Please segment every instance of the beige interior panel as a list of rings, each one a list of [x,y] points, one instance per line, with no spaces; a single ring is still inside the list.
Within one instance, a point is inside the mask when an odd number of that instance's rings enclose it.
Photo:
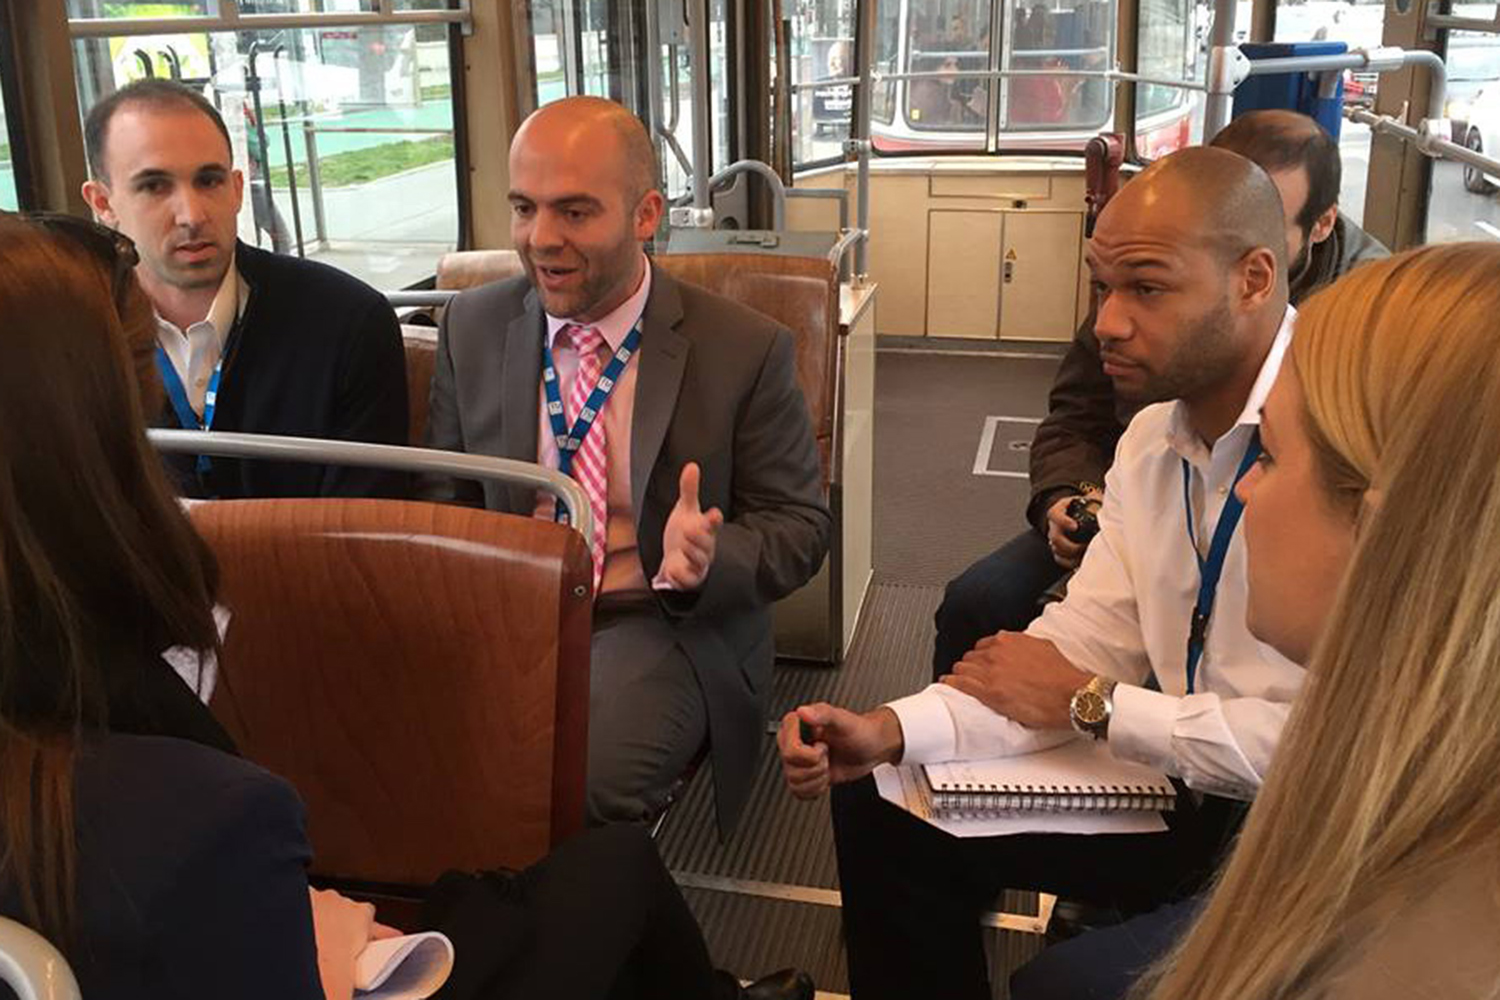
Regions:
[[[1014,174],[1003,173],[990,175],[954,175],[934,174],[931,178],[931,196],[936,197],[974,197],[1004,199],[1046,200],[1052,197],[1052,182],[1050,177],[1040,174]]]
[[[787,229],[794,231],[817,232],[837,232],[839,227],[839,205],[837,201],[825,198],[806,198],[788,197],[786,204]],[[846,172],[839,171],[819,174],[812,177],[798,179],[793,186],[798,189],[813,189],[836,190],[845,189]],[[854,225],[856,207],[853,192],[849,193],[849,210],[850,226]]]
[[[1010,212],[1005,215],[1001,294],[1000,338],[1069,341],[1075,328],[1078,290],[1078,252],[1082,231],[1083,215],[1072,213]]]
[[[927,295],[928,302],[927,333],[932,336],[963,337],[994,339],[1000,296],[1000,254],[1005,215],[998,212],[947,211],[930,211]]]
[[[841,323],[845,331],[845,354],[842,426],[842,580],[835,583],[842,588],[843,648],[848,650],[873,573],[873,489],[876,345],[874,317],[877,300],[873,286],[857,290],[845,287],[841,295]]]
[[[878,334],[920,336],[926,332],[927,198],[928,177],[918,176],[880,176],[871,178],[870,245],[868,264],[871,279],[881,285],[881,291],[876,301],[876,327]]]

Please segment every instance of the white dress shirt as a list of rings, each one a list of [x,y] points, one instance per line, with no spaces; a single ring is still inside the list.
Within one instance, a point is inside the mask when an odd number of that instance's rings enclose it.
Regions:
[[[239,277],[235,263],[231,261],[206,317],[189,325],[185,331],[159,315],[156,317],[158,340],[172,364],[187,393],[189,403],[201,418],[207,389],[214,369],[225,347],[229,333],[238,315],[242,313],[249,294],[249,285]]]
[[[1209,448],[1191,428],[1181,401],[1148,406],[1135,417],[1120,441],[1098,517],[1100,528],[1062,602],[1049,606],[1027,633],[1051,641],[1076,667],[1117,681],[1108,738],[1113,754],[1177,775],[1196,791],[1246,799],[1253,797],[1262,782],[1304,670],[1249,635],[1246,624],[1247,575],[1243,529],[1236,531],[1228,550],[1192,695],[1186,692],[1186,648],[1200,577],[1187,526],[1183,492],[1183,460],[1187,461],[1197,540],[1205,553],[1290,341],[1295,312],[1289,307],[1245,406],[1234,426]],[[892,704],[903,730],[907,763],[1004,756],[1044,748],[1073,737],[1069,732],[1029,730],[947,685],[937,684]],[[1142,686],[1153,673],[1160,691]]]

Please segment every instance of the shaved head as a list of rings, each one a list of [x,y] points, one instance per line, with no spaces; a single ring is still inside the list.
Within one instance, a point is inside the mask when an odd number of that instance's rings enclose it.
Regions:
[[[513,140],[513,147],[527,141],[557,142],[575,155],[594,157],[613,156],[628,202],[638,201],[646,192],[656,189],[659,177],[655,148],[642,121],[623,106],[607,99],[590,96],[577,96],[556,101],[537,110],[524,121]]]
[[[1098,303],[1094,331],[1099,340],[1104,368],[1121,397],[1144,403],[1178,398],[1212,416],[1201,423],[1211,429],[1238,414],[1240,383],[1254,378],[1284,313],[1287,304],[1286,245],[1282,201],[1278,189],[1262,169],[1240,155],[1219,149],[1194,147],[1161,158],[1124,186],[1102,211],[1086,252]]]
[[[1211,250],[1225,266],[1240,260],[1250,251],[1261,247],[1272,251],[1283,283],[1287,266],[1282,202],[1279,191],[1264,170],[1240,154],[1213,147],[1190,147],[1156,161],[1120,190],[1104,211],[1116,208],[1148,225],[1150,219],[1175,230],[1183,240]]]
[[[532,114],[521,126],[512,142],[509,160],[512,241],[547,312],[555,317],[593,323],[624,303],[644,279],[646,265],[642,244],[654,235],[666,205],[658,187],[654,147],[641,121],[621,105],[596,97],[575,97],[552,103]]]

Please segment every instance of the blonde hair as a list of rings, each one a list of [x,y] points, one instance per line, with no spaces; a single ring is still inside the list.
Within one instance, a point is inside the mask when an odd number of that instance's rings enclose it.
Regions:
[[[1290,355],[1307,397],[1305,420],[1325,486],[1361,513],[1356,549],[1273,764],[1237,847],[1201,917],[1182,943],[1139,984],[1135,996],[1161,1000],[1204,998],[1247,1000],[1318,996],[1362,949],[1373,928],[1374,906],[1494,839],[1500,824],[1500,408],[1500,245],[1471,243],[1423,248],[1360,268],[1310,299],[1299,315]]]

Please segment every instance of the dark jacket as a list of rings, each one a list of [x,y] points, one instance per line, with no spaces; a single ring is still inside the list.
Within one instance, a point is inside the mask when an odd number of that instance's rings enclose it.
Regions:
[[[85,996],[124,1000],[198,1000],[209,995],[222,1000],[322,1000],[305,869],[310,857],[301,803],[289,784],[248,762],[178,738],[109,734],[86,742],[77,759],[75,793],[78,889],[73,942],[60,942]],[[0,888],[0,914],[25,921],[15,886]],[[0,998],[13,995],[0,984]]]
[[[245,310],[226,342],[213,430],[347,440],[400,445],[407,444],[408,420],[404,348],[394,312],[381,294],[354,277],[326,265],[260,250],[239,242],[235,262],[250,291]],[[214,458],[205,477],[196,476],[192,456],[170,456],[168,463],[183,494],[195,497],[400,496],[406,493],[405,476],[380,470]],[[156,425],[167,427],[180,426],[169,405]]]
[[[74,941],[61,942],[84,995],[121,1000],[193,1000],[210,994],[217,998],[322,1000],[305,872],[310,856],[302,804],[288,783],[235,756],[234,745],[204,705],[165,662],[153,654],[111,674],[108,692],[108,732],[86,737],[76,761],[75,802],[78,868]],[[0,914],[25,922],[24,911],[14,884],[0,885]],[[0,1000],[11,1000],[13,993],[0,984]]]
[[[1110,378],[1103,372],[1091,314],[1077,331],[1072,345],[1063,359],[1049,396],[1049,413],[1036,431],[1030,453],[1031,496],[1026,516],[1039,533],[1046,534],[1046,510],[1061,497],[1077,493],[1080,482],[1102,485],[1119,439],[1136,408],[1116,398]],[[1329,237],[1313,247],[1305,264],[1289,277],[1289,298],[1294,307],[1314,291],[1361,263],[1389,256],[1385,247],[1340,214]]]

